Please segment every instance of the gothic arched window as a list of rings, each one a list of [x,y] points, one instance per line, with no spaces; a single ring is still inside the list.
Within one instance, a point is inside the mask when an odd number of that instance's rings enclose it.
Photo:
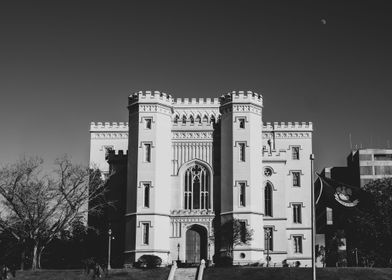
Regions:
[[[196,120],[197,123],[201,123],[201,119],[200,115],[197,115]]]
[[[187,120],[187,118],[184,114],[182,118],[182,123],[185,124],[186,124]]]
[[[270,183],[267,183],[265,187],[264,200],[265,198],[265,216],[269,216],[272,217],[272,187]]]
[[[179,119],[179,117],[177,114],[174,118],[174,123],[177,124]]]
[[[210,176],[208,170],[204,167],[200,165],[196,164],[186,169],[184,176],[184,209],[210,209]]]

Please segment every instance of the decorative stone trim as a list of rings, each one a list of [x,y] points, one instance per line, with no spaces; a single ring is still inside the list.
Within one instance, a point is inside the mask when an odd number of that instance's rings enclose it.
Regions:
[[[192,209],[194,210],[186,209],[180,209],[176,210],[173,210],[169,213],[173,216],[198,216],[202,215],[207,216],[215,216],[215,214],[213,210],[201,209]]]
[[[128,139],[128,133],[126,132],[119,133],[115,132],[103,132],[101,133],[91,133],[91,138],[94,139]]]
[[[181,132],[177,131],[172,133],[172,139],[179,140],[199,139],[213,140],[213,132],[211,131],[190,132]]]

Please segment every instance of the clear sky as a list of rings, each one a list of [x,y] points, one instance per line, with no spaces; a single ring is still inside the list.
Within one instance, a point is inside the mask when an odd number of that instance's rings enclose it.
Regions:
[[[326,166],[343,165],[350,150],[349,137],[351,132],[353,145],[386,147],[388,139],[392,145],[391,105],[392,101],[392,11],[387,1],[243,1],[96,1],[0,1],[0,164],[16,161],[22,154],[42,156],[49,164],[58,156],[67,153],[76,161],[87,164],[89,153],[89,121],[127,121],[127,96],[132,92],[144,89],[160,90],[178,97],[215,97],[232,90],[253,90],[264,95],[264,121],[312,121],[314,125],[314,147],[317,171]]]

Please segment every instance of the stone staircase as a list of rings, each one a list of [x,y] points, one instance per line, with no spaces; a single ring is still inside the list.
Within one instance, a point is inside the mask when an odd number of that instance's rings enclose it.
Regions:
[[[177,269],[174,276],[174,280],[196,280],[197,272],[197,267],[193,267],[189,268],[177,268]]]

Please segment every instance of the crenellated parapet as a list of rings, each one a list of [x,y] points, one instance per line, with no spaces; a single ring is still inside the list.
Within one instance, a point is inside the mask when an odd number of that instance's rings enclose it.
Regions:
[[[105,157],[106,160],[109,165],[112,172],[117,170],[119,166],[127,166],[128,153],[127,149],[125,152],[122,150],[108,150],[108,151]]]
[[[91,122],[90,125],[90,132],[128,132],[128,122]]]
[[[283,149],[278,150],[274,150],[270,151],[267,149],[265,149],[264,148],[262,158],[263,156],[263,163],[272,162],[286,162],[287,160],[287,151]]]
[[[289,138],[308,139],[312,137],[313,126],[312,122],[286,122],[288,123],[282,122],[276,122],[272,123],[268,122],[263,124],[262,131],[263,135],[263,139],[284,139]]]
[[[221,106],[230,103],[251,103],[256,104],[261,107],[263,106],[263,100],[262,95],[252,91],[233,91],[228,93],[221,96],[220,98],[220,102]]]
[[[152,91],[148,90],[146,91],[142,91],[136,92],[130,95],[128,101],[128,105],[130,106],[136,103],[160,103],[164,104],[168,106],[171,106],[173,102],[173,99],[171,95],[163,92],[157,91]]]
[[[263,103],[262,95],[251,91],[235,91],[222,95],[220,98],[220,110],[221,114],[232,112],[242,113],[243,112],[247,112],[254,113],[258,115],[261,115]]]
[[[192,99],[186,98],[175,98],[173,101],[173,106],[176,107],[182,107],[186,106],[187,107],[191,107],[208,106],[208,107],[212,105],[214,107],[219,107],[220,103],[218,98],[190,98]]]
[[[265,122],[267,123],[263,123],[263,131],[313,131],[313,126],[312,122],[276,122],[270,123],[272,122]]]
[[[121,160],[126,159],[128,155],[128,151],[120,150],[108,150],[106,156],[106,160],[109,162],[113,160]]]

